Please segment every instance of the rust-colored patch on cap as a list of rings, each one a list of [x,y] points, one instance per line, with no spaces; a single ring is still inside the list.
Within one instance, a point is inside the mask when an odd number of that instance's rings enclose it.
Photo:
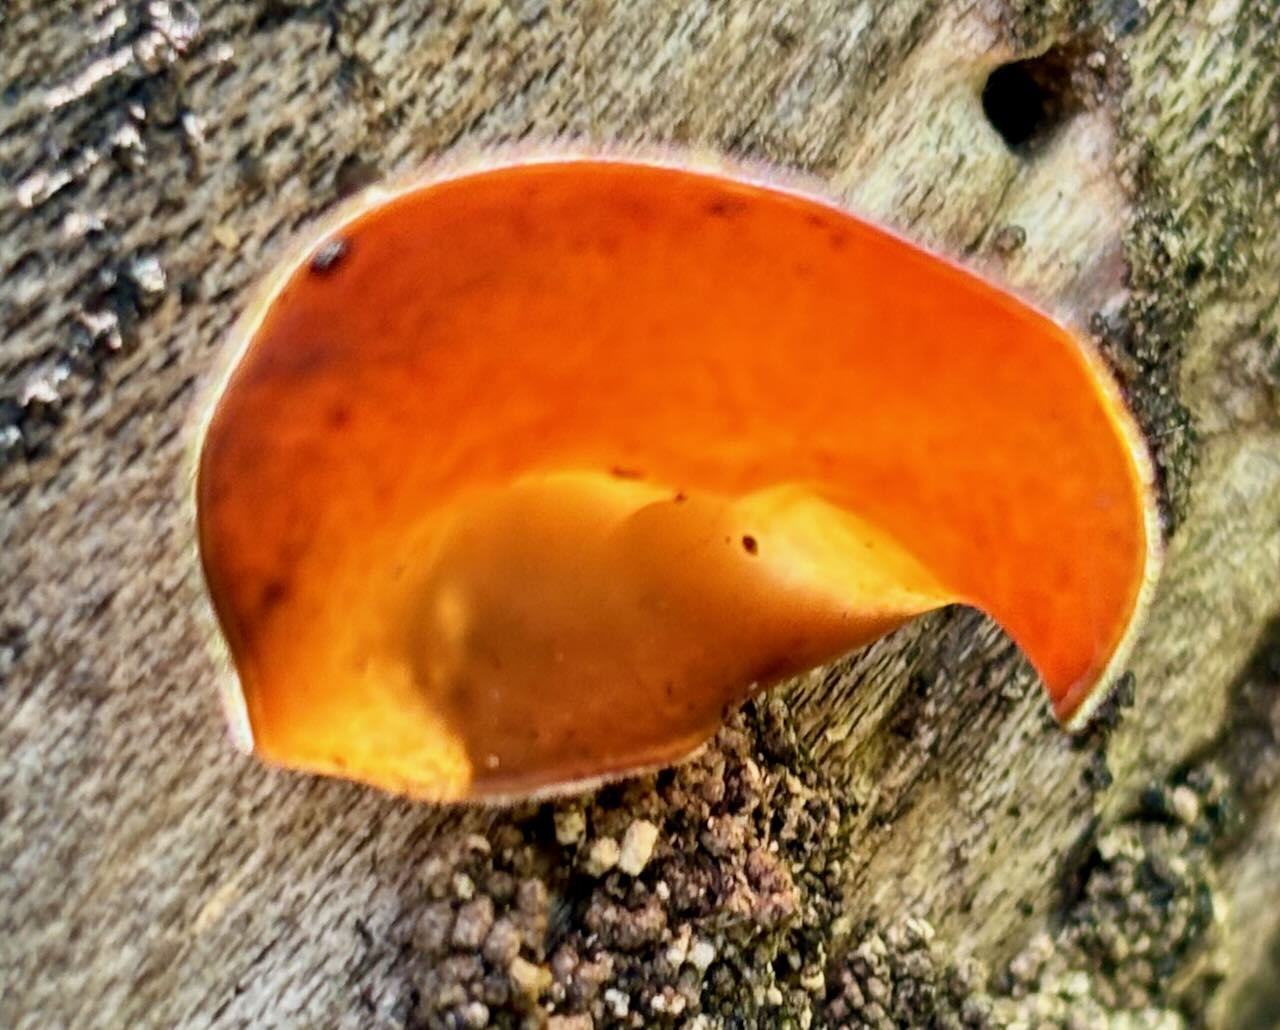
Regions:
[[[205,426],[196,481],[199,546],[208,587],[239,681],[255,749],[266,760],[434,799],[479,799],[547,792],[675,760],[707,738],[728,706],[770,683],[848,652],[927,610],[959,601],[996,617],[1037,667],[1060,720],[1078,720],[1114,667],[1154,573],[1157,547],[1147,461],[1112,381],[1078,338],[1039,312],[960,268],[816,198],[733,176],[636,160],[573,159],[522,162],[424,182],[365,203],[281,277],[253,321]]]

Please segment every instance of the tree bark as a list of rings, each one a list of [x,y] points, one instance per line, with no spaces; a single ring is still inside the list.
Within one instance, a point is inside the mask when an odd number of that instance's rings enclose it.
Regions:
[[[452,3],[233,0],[48,4],[0,3],[0,264],[0,583],[0,1019],[5,1025],[362,1026],[1275,1026],[1280,1016],[1280,513],[1280,9],[1236,0],[972,0],[757,0],[468,0]],[[447,810],[264,767],[233,752],[224,737],[183,482],[198,389],[252,287],[301,228],[351,190],[451,153],[561,141],[690,146],[800,171],[844,203],[1007,283],[1092,335],[1124,383],[1159,465],[1169,544],[1164,575],[1125,682],[1095,728],[1074,740],[1057,729],[1026,665],[1001,631],[972,611],[944,611],[746,706],[693,762],[590,795],[507,810]],[[657,847],[638,875],[607,867],[639,820],[658,827]]]

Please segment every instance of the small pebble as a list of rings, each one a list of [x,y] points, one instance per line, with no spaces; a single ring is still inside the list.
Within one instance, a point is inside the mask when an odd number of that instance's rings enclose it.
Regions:
[[[489,1025],[489,1008],[480,1001],[472,1001],[460,1010],[461,1025],[469,1030],[481,1030]]]
[[[610,1013],[617,1019],[623,1019],[628,1015],[630,1007],[630,999],[628,995],[615,988],[609,988],[604,993],[604,1002]]]
[[[503,917],[494,923],[487,936],[483,948],[484,957],[498,967],[508,966],[518,954],[520,949],[520,937],[518,931],[509,918]]]
[[[625,834],[617,861],[618,869],[631,876],[637,876],[645,867],[652,856],[658,836],[658,828],[649,820],[636,820],[630,824]]]
[[[466,950],[479,949],[494,923],[494,908],[492,900],[485,895],[462,906],[458,913],[452,934],[452,942],[455,947]]]
[[[700,971],[705,972],[715,959],[716,955],[716,950],[713,944],[704,940],[699,940],[693,944],[688,953],[689,962]]]
[[[159,261],[153,256],[137,256],[130,261],[127,273],[139,292],[141,301],[147,305],[154,304],[165,293],[167,277]]]
[[[443,901],[425,906],[419,919],[418,941],[420,945],[427,954],[437,954],[445,950],[446,944],[451,938],[454,919],[452,907]]]
[[[688,925],[684,925],[667,948],[666,958],[671,967],[678,968],[684,964],[689,955],[690,935]]]
[[[540,880],[531,878],[522,881],[517,890],[517,907],[523,914],[533,916],[545,913],[549,902],[546,885]]]
[[[574,1015],[551,1015],[546,1024],[546,1030],[594,1030],[594,1022],[590,1014],[583,1013]]]
[[[1170,800],[1172,809],[1177,818],[1185,825],[1193,825],[1200,817],[1200,799],[1194,790],[1186,785],[1175,787]]]
[[[557,812],[554,817],[555,835],[558,843],[564,846],[570,846],[577,843],[584,836],[586,827],[585,815],[578,808]]]
[[[813,995],[821,995],[825,993],[825,975],[821,967],[814,967],[802,972],[798,981],[801,988]]]
[[[526,997],[535,999],[545,992],[552,982],[552,975],[549,969],[535,964],[521,957],[517,957],[510,964],[508,972],[516,989]]]
[[[599,877],[611,870],[619,863],[620,851],[617,841],[611,837],[603,837],[593,840],[589,848],[584,866],[585,872],[594,877]]]

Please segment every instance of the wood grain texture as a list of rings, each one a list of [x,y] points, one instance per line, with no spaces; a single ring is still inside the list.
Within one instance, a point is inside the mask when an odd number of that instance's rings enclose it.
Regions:
[[[1111,731],[1074,742],[1060,734],[1008,640],[971,612],[943,613],[781,693],[783,713],[821,773],[815,798],[844,812],[820,888],[795,875],[801,900],[823,893],[814,932],[832,956],[861,923],[927,918],[945,960],[980,959],[1015,1017],[1039,934],[1077,956],[1082,876],[1114,873],[1151,785],[1183,785],[1190,762],[1235,790],[1242,739],[1226,733],[1241,679],[1280,605],[1280,315],[1275,284],[1280,278],[1280,16],[1272,5],[1217,2],[939,4],[931,0],[707,3],[541,0],[444,4],[237,2],[40,4],[18,0],[0,8],[0,463],[0,754],[0,1022],[20,1026],[453,1025],[511,1025],[507,1005],[440,988],[452,973],[423,942],[441,868],[458,898],[470,889],[450,872],[459,845],[479,835],[497,856],[513,833],[542,862],[523,867],[513,919],[550,890],[548,936],[589,946],[597,880],[586,870],[585,845],[640,817],[660,825],[662,862],[729,866],[732,847],[680,829],[698,807],[659,784],[542,811],[444,813],[347,785],[270,771],[236,755],[224,740],[182,482],[196,390],[253,285],[300,229],[361,181],[499,142],[558,140],[689,145],[777,163],[813,177],[855,209],[965,259],[1093,333],[1130,390],[1164,477],[1172,526],[1166,574],[1132,665],[1137,698]],[[1209,851],[1178,836],[1171,853],[1212,890],[1213,930],[1194,963],[1228,962],[1213,997],[1185,1006],[1190,958],[1143,995],[1098,991],[1106,1008],[1233,1025],[1234,1012],[1255,1020],[1277,918],[1257,902],[1274,873],[1275,789],[1263,776],[1240,829]],[[981,89],[995,66],[1050,52],[1038,65],[1061,108],[1013,150],[984,117]],[[790,992],[746,1025],[837,1025],[835,966],[822,987],[796,988],[798,973],[774,973]],[[730,737],[708,758],[785,786],[790,770],[764,736],[738,755]],[[728,964],[734,939],[770,922],[756,905],[724,932],[710,915],[695,925]],[[621,982],[650,1026],[693,1020],[699,1004],[658,1010],[642,985]],[[577,812],[589,820],[582,850],[538,834]],[[720,1026],[715,966],[689,992]],[[601,997],[557,1008],[625,1026]],[[549,1014],[554,987],[523,1010],[533,1026]],[[520,952],[541,969],[541,944]]]

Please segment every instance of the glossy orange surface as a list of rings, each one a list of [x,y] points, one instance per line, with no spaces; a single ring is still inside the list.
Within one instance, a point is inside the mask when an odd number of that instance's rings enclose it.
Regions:
[[[492,797],[553,789],[679,758],[713,731],[725,706],[774,680],[843,654],[921,612],[952,601],[976,605],[995,617],[1033,661],[1062,720],[1083,706],[1126,635],[1152,564],[1148,486],[1132,428],[1107,377],[1068,330],[990,284],[828,204],[758,184],[637,162],[576,160],[513,165],[421,185],[358,213],[284,280],[215,404],[201,448],[197,487],[200,548],[208,586],[237,670],[258,752],[279,764],[348,776],[425,797]]]

